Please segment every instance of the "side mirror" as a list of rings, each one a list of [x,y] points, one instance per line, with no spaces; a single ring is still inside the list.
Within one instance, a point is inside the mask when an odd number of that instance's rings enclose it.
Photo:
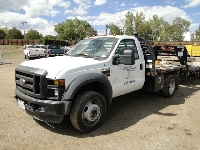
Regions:
[[[113,58],[113,65],[123,64],[126,65],[134,65],[135,63],[135,54],[133,50],[124,50],[124,51],[123,55],[114,55]]]

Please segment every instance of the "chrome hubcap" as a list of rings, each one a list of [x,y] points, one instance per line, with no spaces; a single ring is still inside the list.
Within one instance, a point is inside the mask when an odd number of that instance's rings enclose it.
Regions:
[[[83,114],[83,119],[85,120],[86,119],[88,121],[93,122],[99,119],[101,115],[100,108],[97,104],[90,102],[86,104],[85,107]]]
[[[169,91],[170,95],[172,95],[175,89],[175,80],[173,79],[171,79],[169,83]]]

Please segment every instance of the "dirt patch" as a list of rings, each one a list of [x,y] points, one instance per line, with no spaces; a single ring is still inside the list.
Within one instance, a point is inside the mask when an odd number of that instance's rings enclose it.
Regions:
[[[196,77],[189,78],[181,80],[179,89],[172,98],[168,99],[161,97],[160,95],[142,91],[133,92],[113,99],[113,104],[104,124],[97,130],[87,134],[84,134],[76,130],[71,124],[68,115],[62,123],[58,124],[52,124],[36,121],[19,108],[15,100],[14,95],[15,84],[14,77],[14,70],[20,63],[24,61],[22,50],[18,49],[16,54],[5,57],[3,65],[0,65],[0,102],[1,100],[0,111],[1,116],[0,123],[0,149],[4,150],[19,149],[19,150],[26,149],[33,150],[37,149],[54,150],[56,149],[61,150],[75,150],[79,149],[83,150],[94,149],[102,149],[106,150],[109,149],[124,150],[133,149],[142,150],[146,149],[150,150],[155,149],[164,149],[168,150],[172,149],[181,150],[186,150],[190,149],[195,150],[200,150],[200,108],[199,110],[200,102],[199,98],[200,96],[200,79]]]

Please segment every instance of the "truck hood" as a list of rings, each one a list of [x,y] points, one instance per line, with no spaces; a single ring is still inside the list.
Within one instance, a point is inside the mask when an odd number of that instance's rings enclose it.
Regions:
[[[32,60],[26,61],[19,65],[25,66],[42,69],[46,70],[48,72],[47,77],[48,78],[55,78],[58,73],[65,69],[67,69],[67,70],[76,68],[89,65],[101,63],[101,61],[95,60],[91,58],[78,57],[64,56],[58,56],[54,57],[44,58]]]

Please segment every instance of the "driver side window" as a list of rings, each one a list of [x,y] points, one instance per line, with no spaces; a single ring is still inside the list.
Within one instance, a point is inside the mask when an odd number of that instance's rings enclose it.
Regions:
[[[118,46],[115,52],[115,54],[123,55],[124,50],[127,49],[133,50],[135,54],[135,59],[139,59],[138,51],[134,40],[132,39],[125,39],[121,41]]]

